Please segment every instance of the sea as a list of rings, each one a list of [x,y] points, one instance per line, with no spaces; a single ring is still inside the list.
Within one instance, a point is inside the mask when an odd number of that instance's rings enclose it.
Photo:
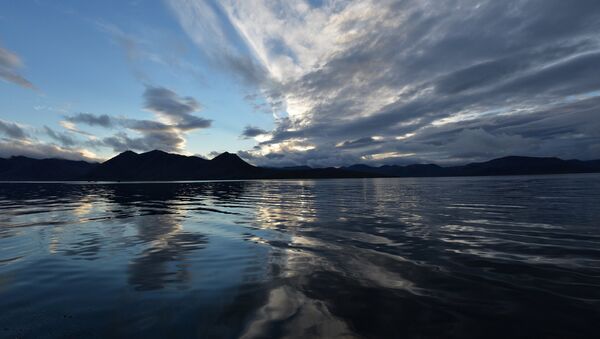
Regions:
[[[222,181],[130,183],[90,182],[0,182],[0,338],[598,338],[600,331],[600,174],[579,174],[573,175],[430,178]]]

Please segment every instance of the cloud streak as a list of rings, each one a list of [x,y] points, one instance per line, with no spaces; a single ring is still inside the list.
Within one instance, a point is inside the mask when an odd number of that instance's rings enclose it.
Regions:
[[[21,75],[19,74],[18,69],[23,68],[23,63],[19,56],[13,52],[9,50],[4,48],[0,44],[0,78],[8,82],[27,88],[31,89],[35,89],[35,86],[31,82]]]
[[[265,130],[258,127],[250,126],[246,126],[243,131],[241,137],[247,139],[253,138],[259,136],[264,135],[268,133],[269,132]]]
[[[22,127],[17,124],[13,122],[6,121],[0,120],[0,134],[4,134],[6,136],[10,138],[17,139],[24,139],[28,137],[28,135]]]
[[[48,126],[44,126],[45,133],[53,140],[58,142],[63,146],[69,147],[77,144],[76,140],[68,134],[55,131],[49,127]]]
[[[527,155],[556,155],[568,158],[600,158],[600,137],[594,129],[598,120],[597,100],[600,94],[600,42],[596,34],[600,28],[600,2],[589,0],[579,0],[572,5],[560,0],[454,1],[323,1],[318,4],[307,1],[290,2],[225,0],[220,2],[171,0],[170,4],[185,31],[201,49],[224,54],[233,53],[226,46],[236,46],[235,53],[245,53],[263,73],[253,85],[267,102],[279,102],[284,115],[276,116],[276,128],[268,132],[271,137],[244,154],[258,164],[288,164],[339,165],[367,160],[374,162],[421,160],[439,162],[480,160],[512,153]],[[229,66],[230,73],[246,72]],[[399,159],[397,154],[410,155]]]
[[[113,127],[114,123],[113,118],[105,114],[100,115],[96,115],[91,113],[78,113],[71,116],[66,117],[66,120],[73,123],[81,123],[85,124],[89,126],[97,126],[107,128]]]

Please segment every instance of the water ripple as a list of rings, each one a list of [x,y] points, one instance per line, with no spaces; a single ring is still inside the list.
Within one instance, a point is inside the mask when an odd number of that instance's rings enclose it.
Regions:
[[[137,184],[0,184],[0,328],[7,337],[67,336],[136,337],[337,337],[446,337],[592,337],[600,317],[600,176],[593,175],[533,177],[250,181]]]

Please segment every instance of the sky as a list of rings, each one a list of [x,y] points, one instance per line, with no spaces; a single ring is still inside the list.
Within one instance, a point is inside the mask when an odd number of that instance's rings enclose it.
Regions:
[[[265,166],[339,166],[352,164],[465,163],[510,155],[557,156],[566,159],[600,159],[600,1],[594,0],[371,0],[89,0],[0,0],[0,158],[18,155],[102,161],[128,149],[141,153],[155,149],[210,158],[224,151],[234,152],[253,164]]]

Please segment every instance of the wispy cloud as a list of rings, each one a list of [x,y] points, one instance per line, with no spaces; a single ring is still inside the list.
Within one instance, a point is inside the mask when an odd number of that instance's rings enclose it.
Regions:
[[[275,130],[269,132],[271,137],[246,153],[255,163],[337,165],[369,159],[380,162],[403,160],[449,161],[453,159],[476,160],[502,155],[508,152],[531,155],[557,155],[565,157],[600,158],[600,135],[589,125],[595,125],[600,74],[600,40],[596,37],[600,26],[600,2],[583,0],[573,4],[558,0],[473,1],[469,0],[446,1],[323,1],[317,5],[308,1],[283,2],[230,0],[215,2],[208,0],[188,1],[170,0],[170,5],[184,30],[201,49],[225,58],[233,55],[257,65],[254,69],[262,72],[252,84],[267,101],[279,102],[285,114],[277,117]],[[229,72],[244,74],[247,70],[228,67]],[[394,154],[413,154],[399,160]]]
[[[225,9],[220,2],[208,0],[204,1],[183,0],[179,1],[166,1],[190,38],[200,47],[200,51],[214,67],[229,71],[245,84],[252,86],[259,83],[266,84],[271,82],[269,75],[263,64],[249,54],[249,49],[239,31],[227,17]]]
[[[73,146],[77,144],[76,140],[70,135],[67,133],[58,132],[54,130],[47,126],[44,126],[44,130],[45,132],[50,138],[64,146],[68,147]]]
[[[16,84],[23,87],[31,89],[35,89],[35,86],[27,79],[20,74],[18,70],[23,67],[23,63],[19,56],[13,52],[9,50],[4,48],[0,45],[0,79]]]
[[[0,120],[0,134],[3,134],[10,138],[15,139],[24,139],[28,137],[28,134],[23,127],[13,122],[6,121],[2,120]]]
[[[107,128],[112,127],[114,122],[112,118],[105,114],[100,115],[96,115],[91,113],[78,113],[71,116],[66,117],[66,120],[73,123],[82,123],[91,126],[98,126]]]
[[[119,26],[112,23],[100,21],[92,22],[98,30],[109,37],[111,41],[121,48],[133,74],[139,81],[145,84],[149,84],[153,82],[146,63],[151,62],[154,66],[158,66],[176,70],[179,75],[190,75],[197,80],[204,81],[203,76],[196,65],[185,60],[184,55],[186,50],[180,38],[167,31],[152,27],[145,27],[141,26],[133,32],[124,30]]]

